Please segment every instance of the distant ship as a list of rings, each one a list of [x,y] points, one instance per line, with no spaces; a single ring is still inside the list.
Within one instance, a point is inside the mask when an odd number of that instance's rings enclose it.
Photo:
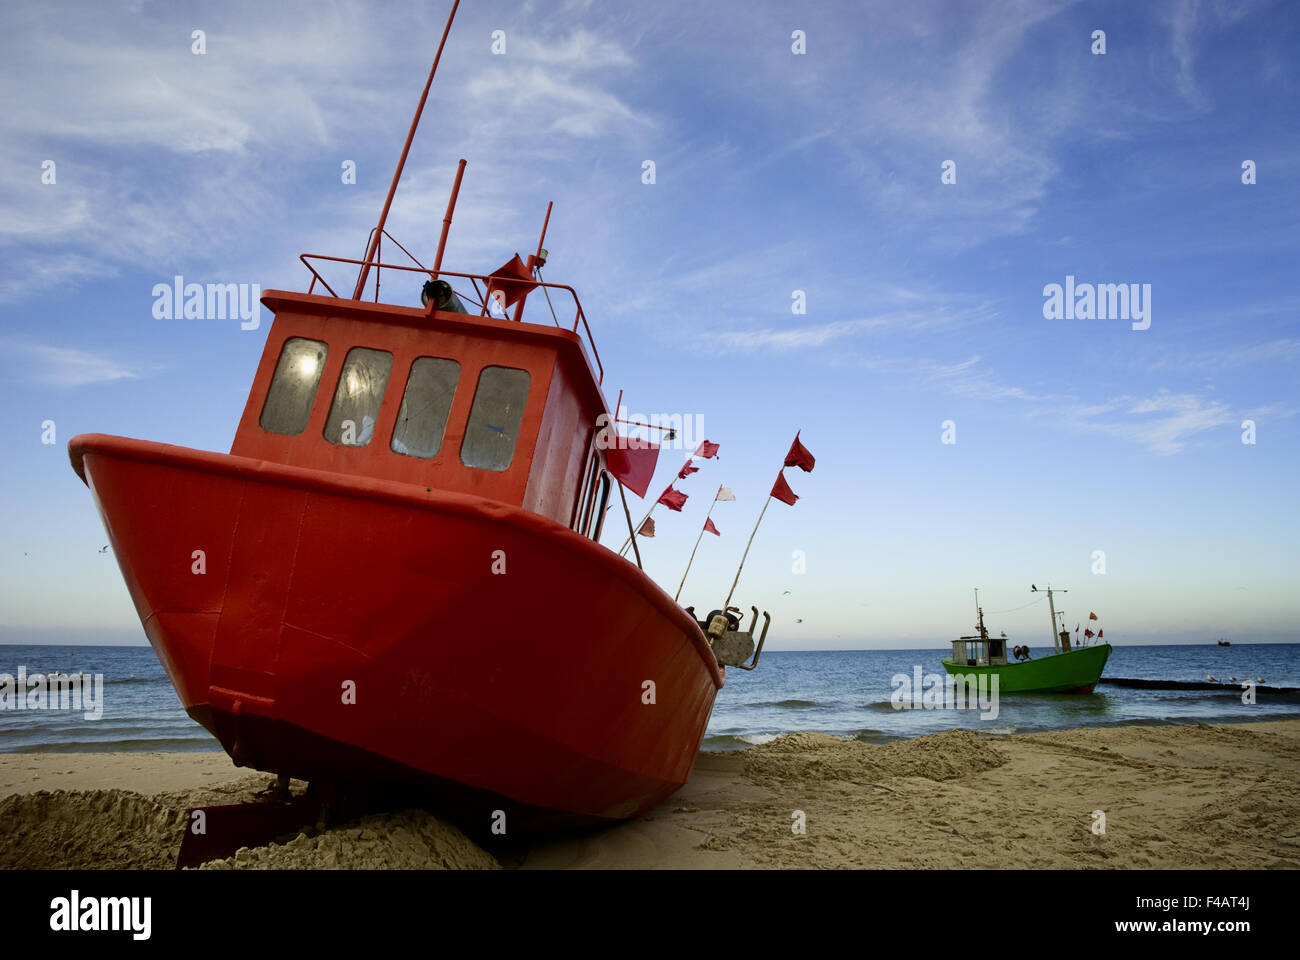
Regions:
[[[1217,641],[1217,645],[1225,647],[1231,646],[1231,642],[1225,639],[1221,638]]]
[[[1008,660],[1007,637],[993,638],[988,636],[976,590],[977,634],[953,640],[952,656],[941,661],[949,676],[998,676],[998,693],[1042,692],[1077,693],[1087,694],[1092,692],[1108,659],[1112,647],[1104,642],[1089,646],[1076,646],[1072,650],[1069,631],[1058,628],[1052,588],[1048,587],[1047,592],[1053,627],[1054,653],[1033,659],[1027,646],[1013,647],[1013,660]]]

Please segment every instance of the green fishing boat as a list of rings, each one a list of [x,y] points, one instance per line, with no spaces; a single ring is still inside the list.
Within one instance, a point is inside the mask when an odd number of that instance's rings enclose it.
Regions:
[[[1049,585],[1047,592],[1053,635],[1053,652],[1038,656],[1027,646],[1015,646],[1009,651],[1005,633],[1000,637],[989,637],[976,591],[977,634],[953,640],[952,657],[941,659],[947,674],[965,679],[965,683],[973,689],[979,684],[984,690],[992,675],[998,676],[998,694],[1027,692],[1092,693],[1112,649],[1099,630],[1097,637],[1100,642],[1088,644],[1093,635],[1088,629],[1083,641],[1071,642],[1070,632],[1057,619],[1065,614],[1055,610],[1053,590]]]

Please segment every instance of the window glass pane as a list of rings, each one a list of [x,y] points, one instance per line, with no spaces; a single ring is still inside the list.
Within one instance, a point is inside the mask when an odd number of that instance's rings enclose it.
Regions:
[[[390,444],[391,450],[412,457],[430,458],[439,453],[460,372],[460,364],[456,361],[442,358],[420,357],[413,363]]]
[[[591,462],[580,525],[577,531],[585,536],[589,533],[592,514],[599,475],[598,455],[594,452],[591,457]]]
[[[591,539],[599,541],[607,509],[611,486],[609,474],[601,473],[601,482],[600,495],[595,514],[596,518],[595,528]]]
[[[284,343],[259,421],[260,426],[267,431],[292,436],[300,434],[307,425],[323,370],[328,351],[326,343],[303,338],[290,338]]]
[[[376,419],[393,361],[392,353],[367,348],[355,347],[348,352],[336,390],[324,433],[325,438],[332,443],[355,446],[366,446],[372,438]]]
[[[499,471],[507,469],[511,463],[530,382],[530,375],[525,370],[494,366],[484,368],[480,375],[474,400],[461,449],[461,460],[467,466]]]

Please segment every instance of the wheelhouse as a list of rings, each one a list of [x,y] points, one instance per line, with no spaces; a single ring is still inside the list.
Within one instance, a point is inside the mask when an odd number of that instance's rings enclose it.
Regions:
[[[610,502],[611,477],[594,428],[606,408],[597,373],[576,330],[525,322],[482,315],[271,290],[261,298],[274,317],[231,453],[295,466],[487,498],[534,512],[598,540]]]
[[[955,663],[972,666],[1007,665],[1007,656],[1006,637],[993,638],[985,636],[963,637],[952,641],[952,658]]]

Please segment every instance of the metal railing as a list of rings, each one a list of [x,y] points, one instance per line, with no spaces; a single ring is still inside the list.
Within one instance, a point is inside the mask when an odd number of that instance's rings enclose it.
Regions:
[[[489,317],[487,290],[479,293],[478,282],[482,281],[487,289],[495,279],[502,282],[522,284],[529,283],[548,291],[552,289],[567,292],[575,305],[575,314],[571,331],[578,334],[580,324],[598,368],[598,383],[603,384],[603,367],[579,298],[576,292],[571,286],[544,281],[534,278],[530,280],[511,276],[495,277],[488,275],[429,269],[421,266],[410,266],[395,264],[382,264],[377,260],[372,261],[312,254],[301,254],[300,259],[312,274],[313,279],[307,293],[312,294],[318,281],[333,296],[340,299],[352,299],[342,297],[333,289],[309,260],[313,260],[352,265],[365,269],[371,267],[386,270],[396,270],[426,274],[431,279],[450,277],[470,280],[479,299],[465,297],[482,308],[479,316]],[[521,322],[525,297],[521,297],[511,320]],[[556,325],[560,326],[557,318]]]

